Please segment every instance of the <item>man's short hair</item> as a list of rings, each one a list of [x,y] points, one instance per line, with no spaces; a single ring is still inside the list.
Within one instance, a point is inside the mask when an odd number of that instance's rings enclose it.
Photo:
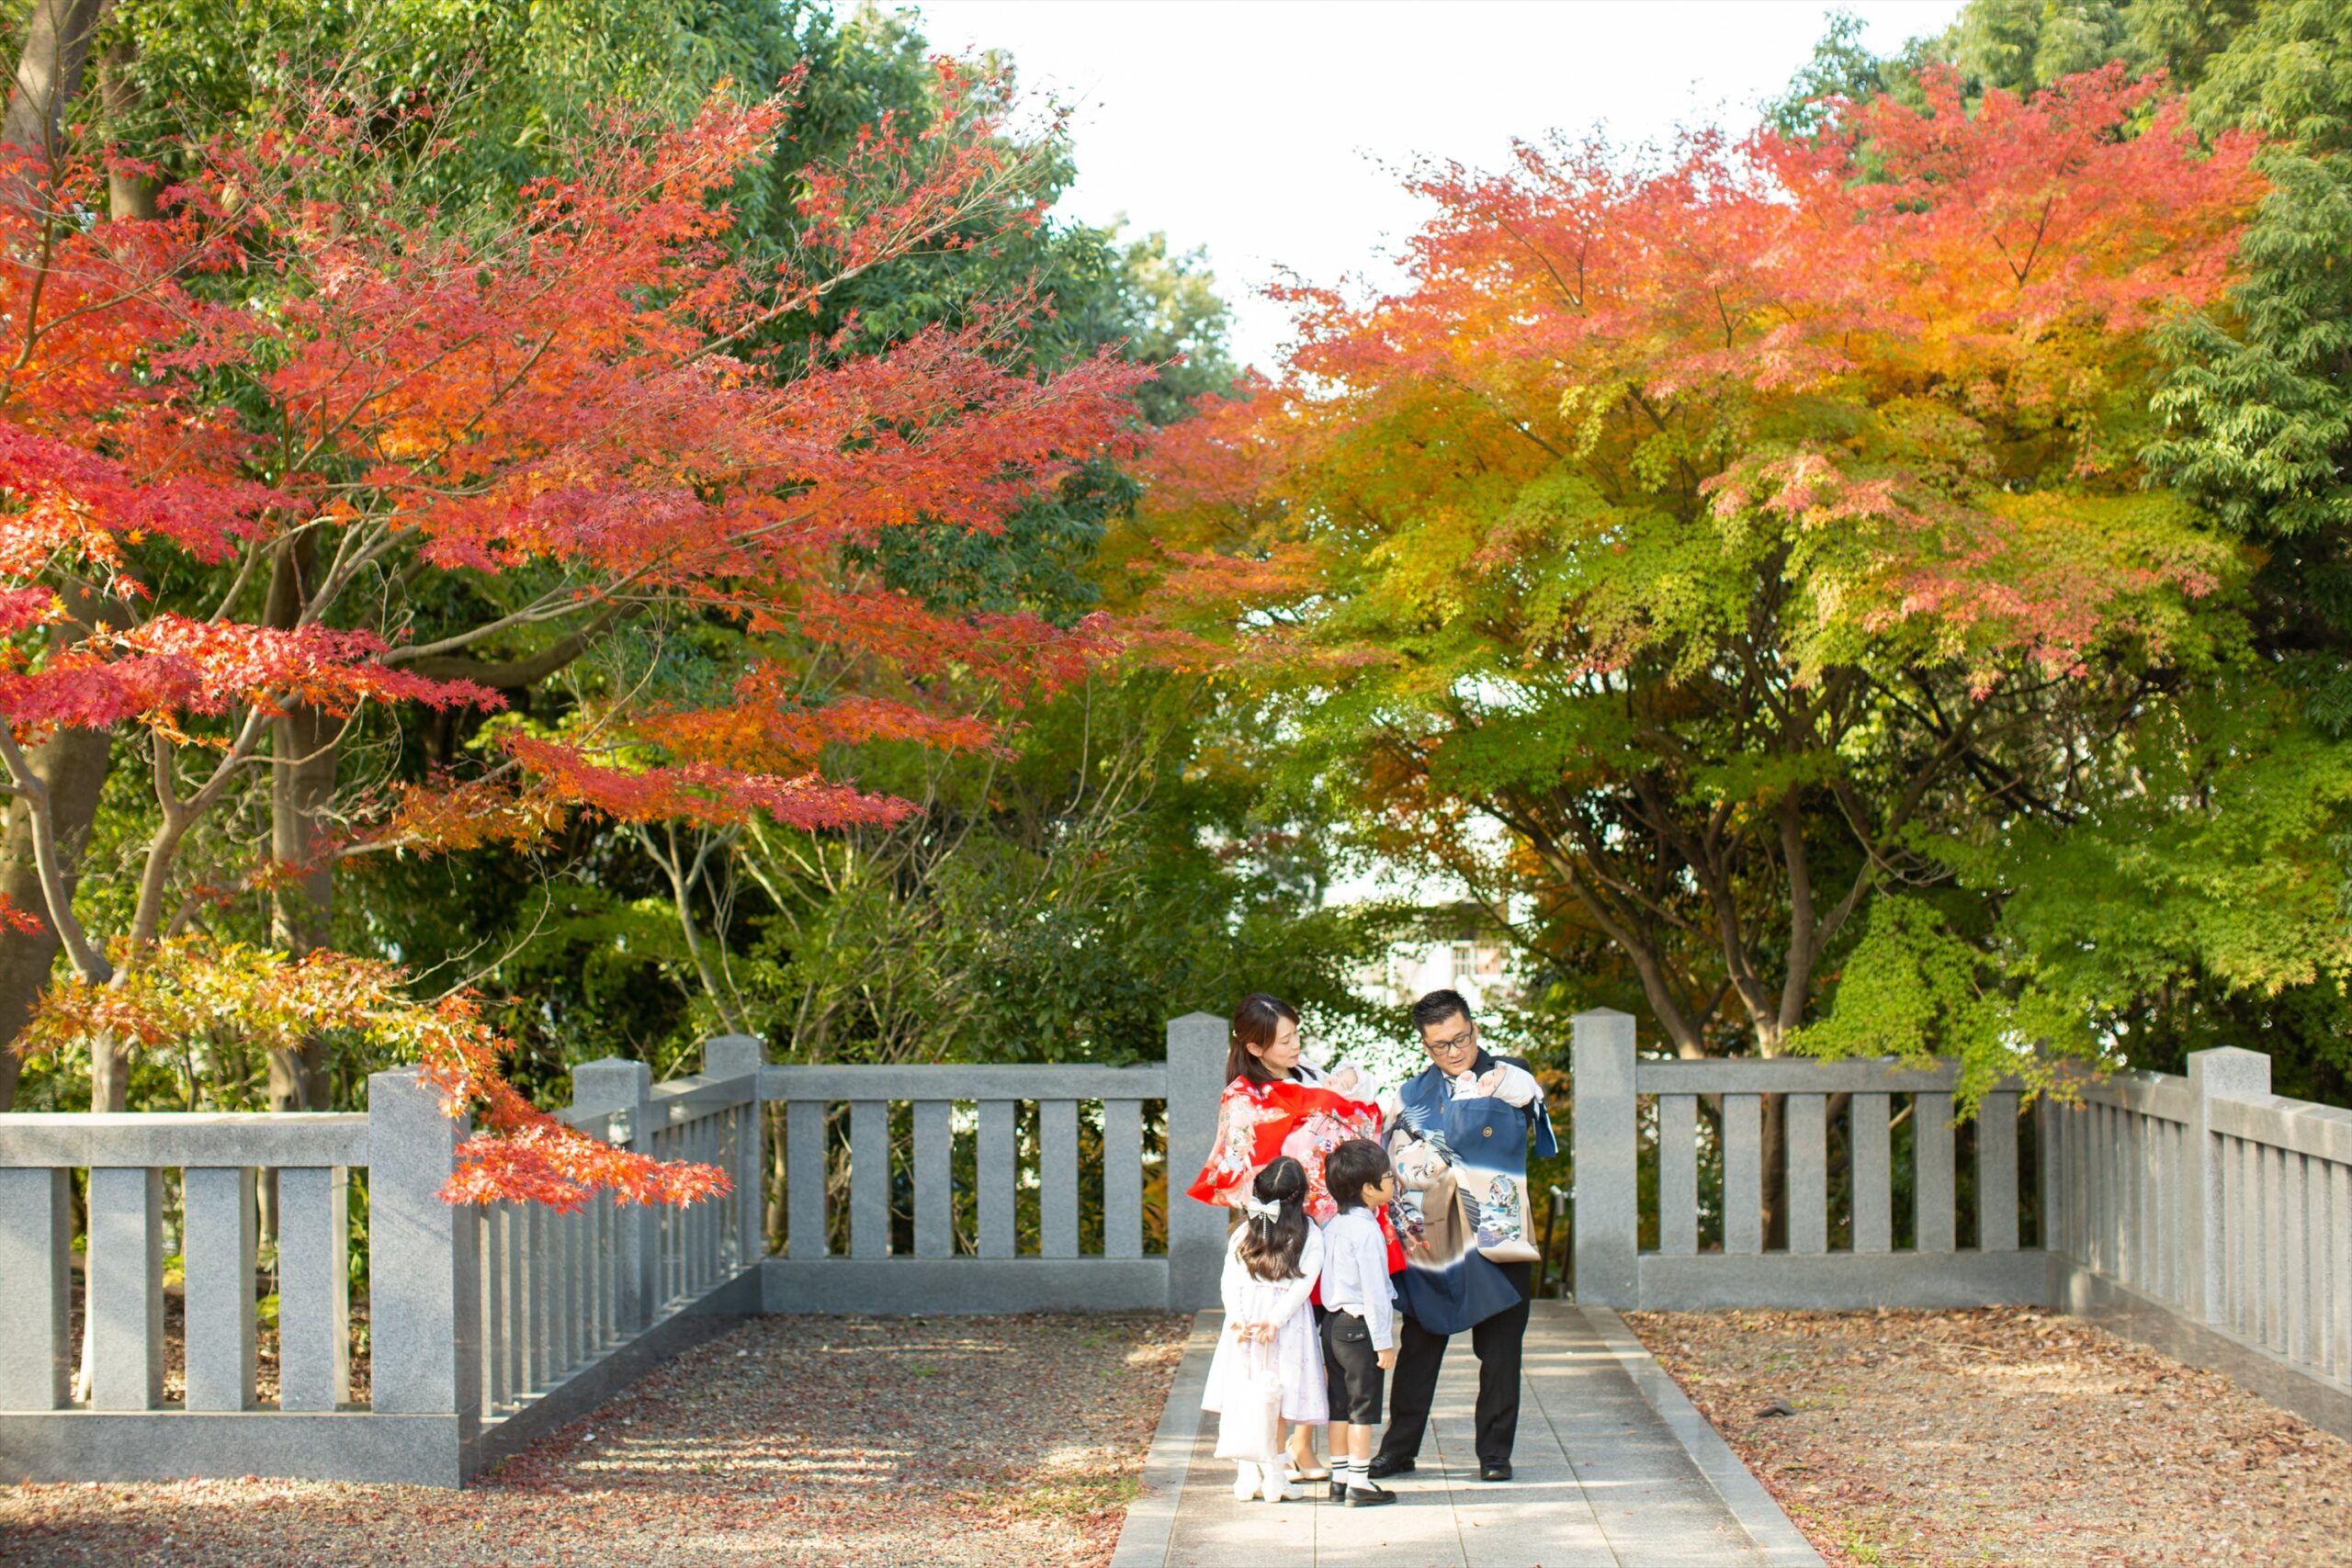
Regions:
[[[1410,1010],[1411,1021],[1418,1031],[1445,1022],[1457,1016],[1475,1023],[1469,1004],[1460,993],[1449,988],[1429,992],[1414,1003]]]

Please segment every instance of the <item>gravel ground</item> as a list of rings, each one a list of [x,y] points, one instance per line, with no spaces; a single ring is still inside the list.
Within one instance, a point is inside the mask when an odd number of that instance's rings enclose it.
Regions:
[[[328,1564],[679,1564],[972,1568],[1099,1568],[1108,1560],[1191,1324],[1181,1315],[1040,1315],[925,1320],[763,1317],[690,1351],[463,1491],[264,1481],[0,1487],[0,1562],[233,1568]]]
[[[2154,1568],[2217,1562],[2314,1568],[2352,1563],[2352,1444],[2312,1427],[2216,1374],[2197,1371],[2066,1316],[2011,1308],[1960,1312],[1626,1314],[1629,1324],[1832,1564],[2030,1564],[2037,1568]]]

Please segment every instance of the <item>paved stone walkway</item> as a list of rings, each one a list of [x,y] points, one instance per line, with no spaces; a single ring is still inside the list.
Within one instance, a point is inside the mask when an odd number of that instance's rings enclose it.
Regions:
[[[1319,1483],[1309,1500],[1276,1505],[1234,1501],[1229,1463],[1212,1458],[1216,1421],[1197,1408],[1221,1314],[1201,1314],[1147,1466],[1144,1494],[1131,1508],[1111,1568],[1229,1568],[1249,1562],[1336,1568],[1817,1568],[1822,1561],[1612,1312],[1549,1302],[1536,1303],[1525,1344],[1521,1416],[1511,1483],[1478,1483],[1470,1428],[1477,1364],[1464,1335],[1447,1355],[1427,1442],[1415,1472],[1385,1483],[1401,1495],[1396,1506],[1359,1510],[1330,1504]]]

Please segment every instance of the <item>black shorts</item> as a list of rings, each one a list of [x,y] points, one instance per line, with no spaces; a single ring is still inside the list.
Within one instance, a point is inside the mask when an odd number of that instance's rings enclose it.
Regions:
[[[1328,1383],[1330,1419],[1376,1427],[1381,1422],[1385,1380],[1365,1321],[1350,1311],[1325,1312],[1321,1325]]]

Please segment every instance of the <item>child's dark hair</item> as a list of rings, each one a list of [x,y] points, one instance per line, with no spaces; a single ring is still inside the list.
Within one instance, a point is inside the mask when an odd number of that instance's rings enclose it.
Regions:
[[[1260,1280],[1272,1281],[1300,1277],[1299,1260],[1306,1240],[1308,1223],[1304,1205],[1308,1185],[1304,1167],[1295,1158],[1278,1156],[1260,1170],[1253,1186],[1254,1195],[1260,1202],[1276,1204],[1279,1212],[1272,1218],[1249,1217],[1236,1253],[1250,1273]]]
[[[1377,1181],[1391,1169],[1390,1158],[1379,1144],[1359,1137],[1340,1143],[1327,1156],[1325,1168],[1326,1184],[1338,1208],[1342,1211],[1363,1208],[1363,1189]]]

